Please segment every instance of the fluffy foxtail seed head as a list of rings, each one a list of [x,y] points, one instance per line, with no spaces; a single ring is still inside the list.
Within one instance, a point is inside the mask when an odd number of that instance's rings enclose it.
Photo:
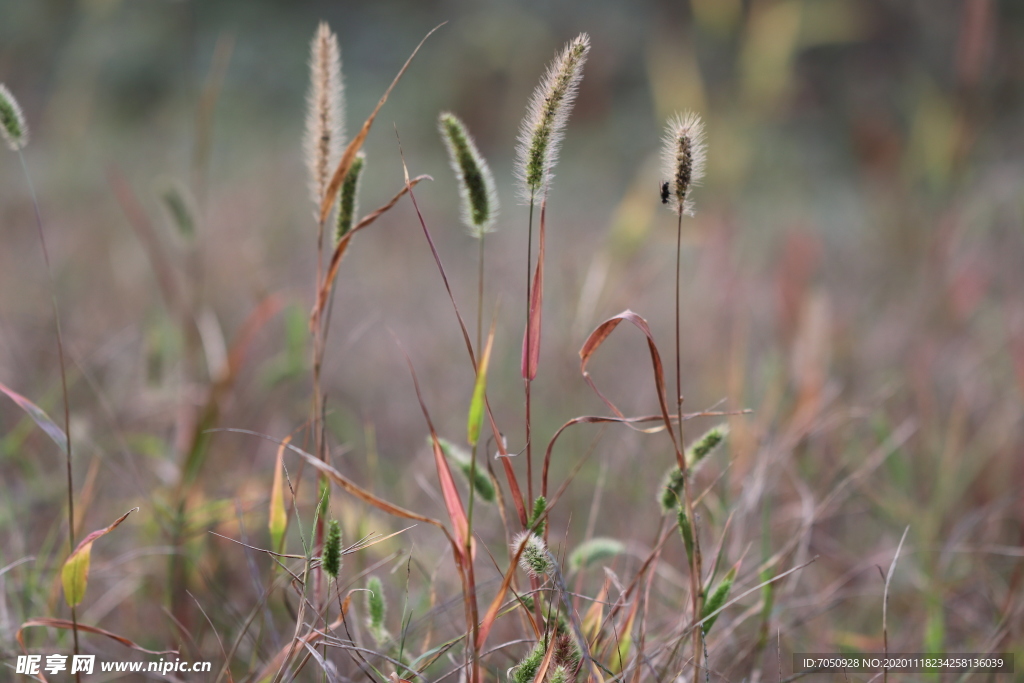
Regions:
[[[320,22],[311,44],[310,67],[311,82],[307,100],[307,115],[304,139],[304,147],[309,174],[311,198],[316,206],[320,206],[334,167],[340,157],[344,134],[343,109],[343,91],[340,52],[336,35],[332,32],[326,22]]]
[[[16,100],[4,84],[0,84],[0,134],[13,152],[24,148],[28,141],[28,128],[23,114]]]
[[[703,122],[695,112],[688,112],[684,114],[678,114],[669,119],[663,142],[663,153],[664,173],[668,181],[668,205],[671,211],[679,215],[693,215],[694,209],[690,194],[691,189],[699,184],[704,175],[706,156],[705,134]]]
[[[535,203],[545,195],[552,176],[551,171],[557,159],[559,145],[564,135],[564,129],[576,97],[584,66],[590,47],[589,36],[583,33],[571,41],[551,64],[531,98],[526,116],[521,124],[517,147],[516,176],[522,183],[521,193],[525,204]]]
[[[552,573],[554,569],[553,561],[545,543],[540,537],[525,530],[516,536],[511,545],[511,550],[514,556],[525,539],[525,546],[520,556],[519,562],[522,569],[530,575],[534,577]]]
[[[546,653],[546,649],[542,640],[536,644],[527,656],[516,665],[508,669],[507,673],[508,679],[514,683],[532,683],[534,680]]]
[[[339,191],[338,206],[336,218],[335,245],[351,230],[358,211],[358,191],[361,174],[365,166],[365,156],[364,152],[359,152],[353,160]]]
[[[473,236],[479,238],[492,230],[497,216],[498,206],[497,194],[493,177],[487,163],[481,155],[462,121],[452,113],[444,112],[439,117],[439,128],[449,154],[450,163],[459,183],[462,209],[462,218]]]

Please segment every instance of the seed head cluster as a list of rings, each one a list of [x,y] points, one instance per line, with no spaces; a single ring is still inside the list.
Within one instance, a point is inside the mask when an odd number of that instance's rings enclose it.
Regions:
[[[563,137],[566,124],[576,97],[583,67],[590,48],[589,36],[584,33],[572,40],[550,65],[546,73],[532,95],[528,108],[528,112],[521,125],[517,149],[516,176],[522,182],[521,194],[527,204],[535,203],[545,195],[552,175],[551,171],[557,159],[559,145]]]
[[[669,183],[666,203],[672,211],[678,215],[693,215],[694,207],[690,195],[691,189],[699,184],[704,175],[706,156],[705,135],[703,122],[696,113],[688,112],[684,114],[678,114],[669,119],[663,142],[663,153],[664,173]]]

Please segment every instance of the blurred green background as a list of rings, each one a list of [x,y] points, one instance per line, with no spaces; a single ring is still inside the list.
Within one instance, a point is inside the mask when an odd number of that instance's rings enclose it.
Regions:
[[[649,319],[666,361],[671,357],[675,219],[659,207],[659,144],[668,115],[693,108],[708,124],[709,167],[694,218],[684,221],[683,388],[689,408],[752,408],[754,414],[733,419],[729,456],[701,475],[701,487],[717,484],[707,512],[717,530],[734,510],[728,561],[801,538],[779,570],[822,556],[802,578],[782,585],[772,618],[793,650],[880,649],[880,584],[874,565],[887,566],[905,525],[915,546],[893,604],[901,626],[889,648],[918,651],[1021,647],[1024,425],[1024,5],[1016,0],[696,0],[669,2],[414,1],[324,2],[101,0],[0,0],[0,78],[20,100],[33,135],[25,156],[39,194],[72,366],[72,423],[84,529],[100,528],[131,506],[166,496],[179,478],[181,434],[247,317],[271,293],[285,308],[257,332],[236,383],[218,401],[218,424],[286,435],[310,413],[305,318],[312,301],[316,229],[301,149],[310,37],[321,18],[340,36],[348,133],[355,132],[422,35],[441,22],[387,102],[365,145],[364,211],[385,203],[403,184],[396,129],[411,173],[434,176],[415,192],[470,326],[474,325],[476,246],[459,224],[456,190],[436,128],[437,113],[451,109],[465,120],[495,172],[502,208],[497,234],[488,237],[487,318],[499,311],[490,396],[514,452],[523,447],[519,351],[527,217],[511,178],[515,140],[527,99],[555,50],[582,31],[593,45],[550,195],[544,341],[534,414],[542,444],[566,419],[605,409],[580,380],[577,352],[589,330],[627,307]],[[409,351],[439,430],[460,436],[473,380],[458,328],[411,205],[406,200],[353,243],[339,278],[324,376],[338,467],[396,502],[443,517],[418,405],[395,339]],[[0,404],[0,567],[31,554],[36,562],[1,577],[0,648],[10,656],[19,620],[61,609],[49,582],[63,558],[59,455],[7,400]],[[0,380],[59,415],[59,389],[48,286],[32,222],[32,204],[15,154],[0,156]],[[561,482],[580,456],[597,449],[552,515],[571,545],[593,532],[650,544],[658,522],[652,494],[670,457],[656,436],[585,427],[561,440],[552,480]],[[233,605],[214,620],[228,632],[255,599],[250,587],[224,582],[246,566],[240,551],[201,532],[263,534],[273,446],[218,434],[191,504],[203,513],[192,549],[197,594]],[[98,564],[89,619],[165,642],[174,628],[159,626],[167,528],[145,506],[132,531],[108,539],[120,564]],[[189,296],[202,336],[198,365],[189,369],[148,253],[112,188],[130,186]],[[657,411],[646,348],[623,331],[593,364],[595,380],[631,415]],[[197,214],[195,236],[181,235],[163,209],[159,194],[174,179],[189,189]],[[394,521],[348,511],[335,496],[348,538],[400,528]],[[601,508],[636,512],[589,517],[594,487],[605,490]],[[806,514],[855,473],[840,501]],[[730,633],[727,647],[742,653],[748,640]],[[139,590],[135,611],[117,607]],[[437,539],[418,528],[419,548]]]

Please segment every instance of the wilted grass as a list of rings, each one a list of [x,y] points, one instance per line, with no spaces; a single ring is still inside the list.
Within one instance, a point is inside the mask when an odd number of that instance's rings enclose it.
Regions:
[[[139,656],[94,629],[127,636],[135,647],[214,662],[215,680],[677,680],[774,680],[791,674],[790,652],[1020,651],[1022,561],[1019,487],[1024,383],[1018,256],[1020,208],[983,185],[948,185],[963,196],[957,205],[923,209],[938,225],[916,244],[837,246],[809,229],[788,228],[786,239],[737,235],[736,194],[698,190],[696,219],[682,219],[694,195],[675,178],[639,170],[633,188],[601,187],[623,198],[605,233],[590,206],[551,179],[551,152],[538,153],[529,207],[506,208],[501,230],[487,238],[490,292],[484,297],[483,249],[453,227],[459,198],[422,140],[403,131],[387,157],[370,156],[369,134],[393,141],[396,130],[375,119],[387,95],[351,141],[341,137],[340,96],[311,97],[314,124],[334,120],[331,139],[308,137],[316,219],[273,180],[258,181],[266,196],[220,197],[214,184],[141,195],[144,185],[111,168],[108,185],[155,274],[163,312],[142,303],[127,312],[131,341],[82,322],[85,296],[56,281],[72,312],[67,379],[75,449],[74,531],[110,530],[101,543],[69,558],[52,451],[29,422],[64,433],[43,415],[61,412],[54,358],[40,351],[27,370],[0,377],[20,403],[3,407],[0,581],[0,653],[9,664],[21,650],[70,653],[61,590],[78,609],[83,650],[111,660]],[[283,268],[283,255],[247,256],[250,236],[225,245],[211,237],[228,210],[272,202],[288,205],[288,240],[303,252],[304,285],[238,288],[237,282],[266,282],[238,264],[251,258],[268,269]],[[754,112],[768,112],[787,84],[785,28],[797,6],[779,3],[745,14],[739,98]],[[709,181],[735,171],[743,128],[708,106]],[[912,217],[899,196],[863,207],[893,225]],[[696,2],[698,20],[725,32],[740,16]],[[52,330],[4,324],[4,336],[48,340]],[[428,76],[408,61],[388,93]],[[677,219],[655,213],[667,180]],[[923,109],[925,136],[950,135]],[[523,241],[528,242],[525,319],[521,303]],[[926,177],[940,177],[942,161],[925,154]],[[533,254],[534,198],[538,204],[539,256]],[[968,231],[967,206],[988,217]],[[174,233],[153,218],[163,203]],[[646,136],[656,157],[657,121]],[[382,207],[359,219],[357,204]],[[687,414],[669,393],[687,394]],[[366,158],[359,185],[349,173]],[[82,281],[106,274],[89,265]],[[511,155],[494,150],[495,169]],[[431,130],[438,112],[421,112]],[[495,320],[485,337],[485,308]],[[675,337],[675,363],[664,355]]]

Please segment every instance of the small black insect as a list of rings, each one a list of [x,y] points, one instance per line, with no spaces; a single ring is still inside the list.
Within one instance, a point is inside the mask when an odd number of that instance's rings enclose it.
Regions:
[[[660,193],[661,201],[663,204],[667,204],[669,200],[670,193],[669,192],[669,182],[665,182],[661,184]]]

